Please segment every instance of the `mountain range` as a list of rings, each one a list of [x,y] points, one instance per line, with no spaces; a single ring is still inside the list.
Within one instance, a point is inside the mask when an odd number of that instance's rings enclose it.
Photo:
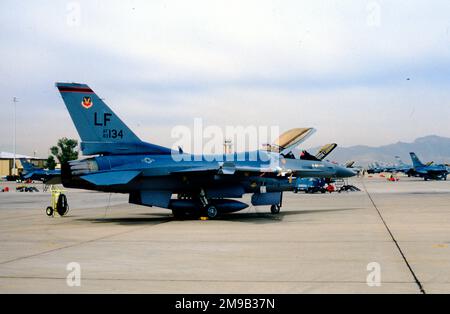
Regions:
[[[329,159],[341,163],[351,160],[356,161],[358,165],[365,166],[373,162],[396,163],[395,156],[399,156],[406,163],[411,164],[409,153],[414,151],[423,162],[433,161],[436,163],[450,163],[450,138],[433,135],[417,138],[413,143],[399,142],[392,144],[376,147],[361,145],[346,147],[338,147],[330,154]],[[314,152],[318,150],[313,148],[309,152]]]

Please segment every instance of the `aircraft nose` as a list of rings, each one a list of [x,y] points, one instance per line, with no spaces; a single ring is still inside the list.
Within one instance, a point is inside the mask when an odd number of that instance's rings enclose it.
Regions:
[[[356,174],[353,170],[345,167],[339,166],[337,166],[336,173],[336,177],[344,178],[351,177],[355,176]]]

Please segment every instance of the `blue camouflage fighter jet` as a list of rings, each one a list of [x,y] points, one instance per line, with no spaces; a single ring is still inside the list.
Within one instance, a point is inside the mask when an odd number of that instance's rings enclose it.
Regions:
[[[48,185],[53,184],[57,184],[61,183],[61,171],[58,169],[53,170],[45,169],[41,169],[36,167],[30,162],[23,158],[21,158],[20,161],[23,167],[23,178],[32,180],[37,181],[42,181],[43,183]]]
[[[172,209],[174,216],[200,215],[214,218],[220,214],[234,212],[247,208],[247,204],[231,198],[240,198],[247,193],[252,193],[251,203],[256,206],[269,205],[273,214],[278,214],[282,205],[282,192],[293,190],[292,179],[298,177],[354,177],[354,172],[344,167],[320,160],[301,160],[282,147],[278,151],[261,149],[255,153],[248,152],[219,155],[194,155],[183,152],[181,148],[176,150],[141,141],[120,119],[88,85],[73,83],[55,83],[68,110],[81,139],[80,147],[83,155],[96,156],[74,161],[62,165],[62,182],[65,187],[129,194],[129,202],[134,204]]]
[[[409,152],[412,160],[414,172],[417,175],[424,178],[425,182],[430,179],[439,180],[447,180],[448,171],[445,165],[437,165],[431,164],[427,165],[423,164],[414,152]]]

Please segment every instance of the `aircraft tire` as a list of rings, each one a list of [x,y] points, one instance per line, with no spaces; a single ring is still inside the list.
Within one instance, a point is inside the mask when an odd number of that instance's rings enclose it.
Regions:
[[[270,209],[272,214],[275,215],[280,213],[281,206],[279,205],[272,204]]]
[[[49,205],[46,209],[46,215],[50,217],[53,216],[53,212],[54,212],[53,208],[50,206]]]
[[[206,209],[206,213],[208,217],[208,218],[213,219],[217,217],[218,215],[218,211],[216,207],[214,206],[208,206]]]

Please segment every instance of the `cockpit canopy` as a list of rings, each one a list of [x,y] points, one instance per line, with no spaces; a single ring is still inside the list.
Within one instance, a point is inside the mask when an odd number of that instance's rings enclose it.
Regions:
[[[283,133],[275,140],[273,144],[268,144],[264,145],[264,149],[271,152],[288,154],[289,153],[308,138],[316,131],[314,128],[295,128],[287,131]]]

